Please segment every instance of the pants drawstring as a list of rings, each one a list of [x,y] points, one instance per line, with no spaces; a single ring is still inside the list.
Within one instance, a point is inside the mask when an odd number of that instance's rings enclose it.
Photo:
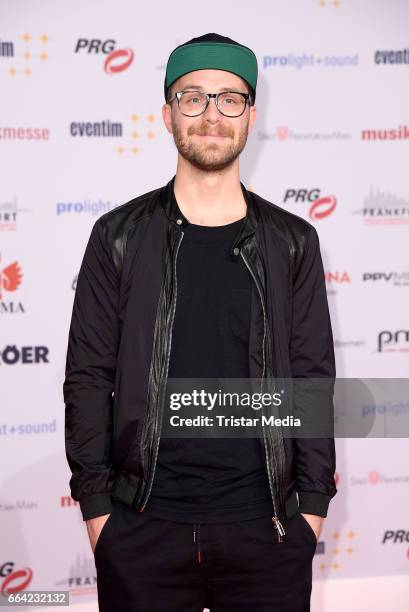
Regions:
[[[194,524],[193,527],[193,542],[196,543],[197,547],[197,553],[198,563],[202,563],[202,552],[200,548],[200,524]]]

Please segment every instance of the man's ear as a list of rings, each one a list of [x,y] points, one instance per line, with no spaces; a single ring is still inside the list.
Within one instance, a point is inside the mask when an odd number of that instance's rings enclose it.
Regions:
[[[165,124],[166,128],[169,133],[173,134],[173,131],[171,117],[171,105],[167,103],[165,103],[162,107],[162,112],[163,120]]]
[[[250,133],[252,131],[254,124],[256,120],[257,114],[257,110],[255,105],[251,106],[250,107],[250,113],[249,122],[248,133]]]

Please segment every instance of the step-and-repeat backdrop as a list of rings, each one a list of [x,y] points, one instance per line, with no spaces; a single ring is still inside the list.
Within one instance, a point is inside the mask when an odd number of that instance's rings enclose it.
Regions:
[[[241,159],[241,178],[249,189],[313,223],[319,233],[333,326],[338,377],[404,378],[408,375],[409,324],[408,313],[409,267],[408,256],[409,190],[407,163],[409,142],[409,4],[404,1],[288,0],[226,3],[154,0],[148,3],[102,1],[0,0],[0,376],[0,592],[21,589],[70,589],[71,600],[96,597],[95,564],[77,503],[70,499],[64,445],[64,407],[62,393],[68,330],[78,270],[92,226],[100,215],[138,195],[165,184],[176,171],[177,150],[162,121],[163,82],[167,57],[176,45],[207,32],[219,32],[253,48],[258,58],[257,121]],[[314,578],[328,580],[409,572],[409,471],[406,439],[337,439],[337,494],[332,501],[314,560]],[[393,406],[382,405],[373,410],[393,410]]]

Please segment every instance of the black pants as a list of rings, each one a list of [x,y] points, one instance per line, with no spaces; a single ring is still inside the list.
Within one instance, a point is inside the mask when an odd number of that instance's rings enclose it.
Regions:
[[[103,527],[95,549],[99,610],[105,612],[200,612],[207,607],[213,612],[309,612],[312,583],[312,561],[316,547],[316,536],[303,516],[298,512],[284,524],[286,534],[282,543],[278,542],[277,534],[270,516],[254,519],[213,525],[203,524],[195,525],[158,519],[136,511],[116,500],[113,511]]]

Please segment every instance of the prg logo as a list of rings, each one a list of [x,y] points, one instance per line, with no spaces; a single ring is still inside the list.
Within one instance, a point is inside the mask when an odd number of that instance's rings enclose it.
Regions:
[[[334,195],[321,196],[321,190],[317,188],[312,189],[287,189],[284,198],[284,203],[311,203],[308,213],[309,218],[312,220],[320,220],[332,214],[336,207],[337,202]]]
[[[405,529],[391,529],[384,531],[381,541],[382,545],[392,545],[401,544],[405,545],[409,544],[409,530]],[[406,547],[405,552],[406,558],[409,558],[409,547]]]
[[[77,41],[74,53],[101,54],[106,55],[103,67],[105,73],[110,75],[125,71],[132,63],[134,58],[134,52],[130,47],[116,49],[116,41],[112,39],[108,39],[104,41],[97,39],[90,39],[82,38]]]
[[[28,566],[21,569],[15,569],[15,563],[12,561],[8,561],[0,565],[0,594],[6,597],[6,596],[23,590],[27,588],[31,581],[33,576],[33,572]]]

